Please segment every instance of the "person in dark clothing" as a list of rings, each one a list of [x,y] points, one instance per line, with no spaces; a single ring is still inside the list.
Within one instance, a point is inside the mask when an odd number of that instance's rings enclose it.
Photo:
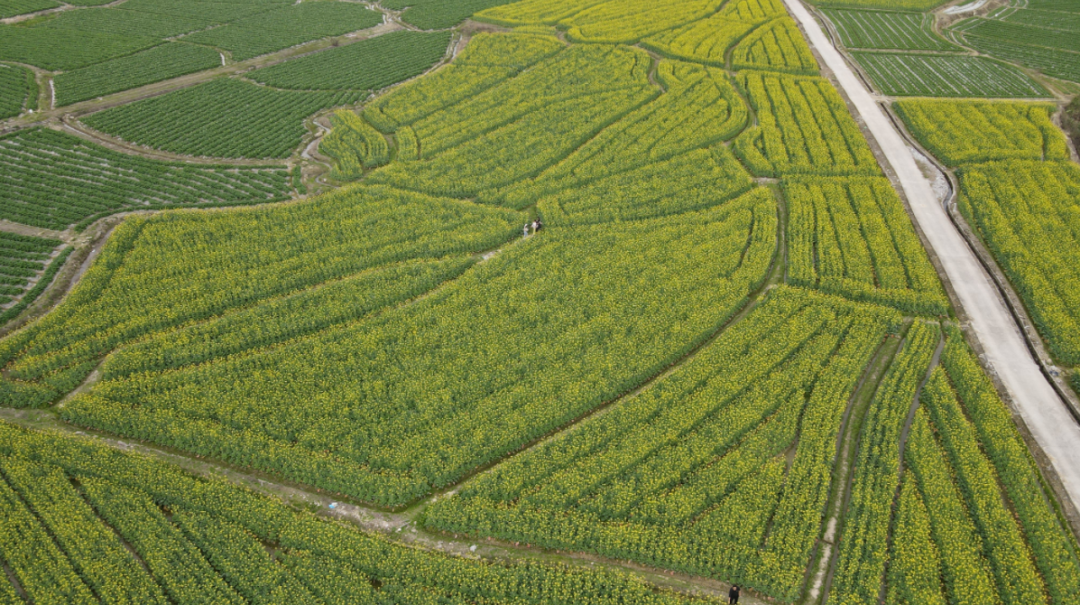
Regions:
[[[729,591],[729,604],[737,604],[739,601],[740,589],[737,585],[733,585]]]
[[[534,223],[534,233],[539,232],[543,227],[543,225],[542,220],[538,217]]]

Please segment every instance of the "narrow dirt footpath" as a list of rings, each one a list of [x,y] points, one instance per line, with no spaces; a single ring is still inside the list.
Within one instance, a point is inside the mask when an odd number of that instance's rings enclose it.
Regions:
[[[913,156],[902,136],[827,37],[814,17],[799,0],[784,0],[793,17],[801,24],[811,45],[816,49],[881,148],[908,199],[915,219],[942,265],[974,332],[985,352],[985,360],[1000,380],[1027,427],[1049,459],[1074,506],[1080,505],[1080,427],[1032,357],[1023,336],[993,282],[939,203],[931,184],[919,169]]]

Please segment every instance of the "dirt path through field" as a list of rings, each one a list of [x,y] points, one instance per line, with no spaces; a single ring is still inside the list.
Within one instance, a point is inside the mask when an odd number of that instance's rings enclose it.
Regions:
[[[1021,332],[995,285],[950,219],[938,200],[930,183],[919,168],[903,137],[825,34],[808,9],[798,0],[783,0],[791,13],[801,25],[809,42],[817,51],[881,148],[910,204],[914,217],[941,263],[976,336],[985,352],[984,360],[1000,380],[1025,424],[1050,461],[1074,506],[1080,503],[1080,427],[1043,373],[1033,357]]]

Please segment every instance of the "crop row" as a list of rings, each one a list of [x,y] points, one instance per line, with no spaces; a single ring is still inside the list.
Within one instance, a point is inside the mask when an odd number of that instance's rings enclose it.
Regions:
[[[102,365],[102,377],[113,379],[136,373],[178,368],[197,364],[271,346],[372,315],[432,290],[440,284],[461,274],[475,262],[471,257],[463,256],[443,260],[401,264],[373,270],[280,298],[175,331],[164,332],[116,352]]]
[[[692,22],[684,26],[665,31],[643,40],[644,45],[668,56],[718,67],[726,67],[727,50],[757,26],[756,22],[736,20],[722,13],[718,13],[705,19]]]
[[[1048,104],[1029,104],[994,102],[970,102],[903,100],[893,105],[921,144],[946,164],[953,167],[971,163],[998,160],[1069,160],[1069,153],[1065,139],[1051,118],[1058,108]]]
[[[790,218],[788,233],[789,259],[789,278],[791,283],[817,288],[856,300],[892,305],[909,313],[931,315],[947,315],[949,305],[942,286],[919,240],[899,198],[889,182],[882,178],[862,177],[827,179],[813,178],[785,179],[784,187]]]
[[[306,131],[302,120],[322,109],[355,104],[368,93],[355,91],[319,92],[277,90],[234,79],[221,79],[92,114],[83,120],[89,126],[132,143],[176,153],[198,156],[229,158],[286,158],[297,148]]]
[[[656,78],[666,86],[666,92],[606,128],[567,157],[533,179],[523,180],[503,189],[482,195],[480,200],[519,208],[534,204],[546,196],[559,196],[546,204],[567,211],[581,199],[592,200],[594,211],[596,196],[585,195],[586,189],[604,197],[603,210],[609,215],[620,206],[633,208],[626,201],[604,193],[602,180],[629,185],[640,180],[656,194],[667,197],[664,191],[681,191],[682,187],[665,185],[657,176],[664,165],[686,166],[689,154],[701,159],[706,167],[719,164],[732,179],[712,183],[707,189],[736,190],[744,186],[745,172],[730,160],[730,152],[715,145],[730,139],[743,130],[749,118],[749,110],[723,71],[665,59],[658,64]],[[639,215],[651,212],[646,204],[635,209]],[[689,207],[673,197],[669,202],[679,207]],[[714,153],[711,158],[704,149],[711,146]],[[658,199],[640,196],[644,200]]]
[[[922,402],[937,431],[942,448],[947,454],[956,481],[964,498],[968,512],[984,542],[984,551],[997,582],[1003,602],[1045,603],[1045,587],[1033,560],[1031,551],[1015,518],[1004,503],[996,474],[990,461],[981,450],[977,433],[965,415],[955,394],[950,387],[944,369],[938,367],[923,391]]]
[[[0,11],[0,18],[7,18],[23,14],[59,7],[61,5],[54,0],[8,0]]]
[[[451,64],[379,97],[365,107],[364,116],[381,131],[388,134],[400,126],[412,125],[421,119],[477,96],[507,80],[529,67],[567,48],[554,37],[530,35],[499,35],[481,32],[475,36]]]
[[[390,33],[340,47],[333,47],[321,52],[291,60],[281,64],[249,73],[248,77],[258,82],[279,88],[299,90],[377,90],[418,75],[426,71],[445,56],[451,37],[450,32],[424,33],[407,31]]]
[[[221,65],[221,59],[217,51],[205,47],[179,43],[167,43],[141,52],[57,75],[54,79],[56,106],[63,106],[212,68]]]
[[[970,605],[1013,602],[998,590],[989,562],[983,554],[984,542],[992,537],[979,532],[966,508],[961,494],[950,473],[950,467],[939,444],[935,440],[925,409],[919,409],[916,413],[906,447],[906,458],[916,477],[930,517],[932,537],[941,553],[943,577],[949,604]],[[1024,601],[1038,603],[1042,596],[1036,587],[1035,593],[1026,595],[1036,599]]]
[[[658,95],[647,79],[648,55],[639,50],[620,47],[581,46],[571,48],[537,65],[533,69],[469,99],[436,112],[413,124],[425,162],[393,164],[371,176],[371,180],[437,195],[471,197],[484,190],[509,185],[525,177],[537,174],[572,152],[605,128]]]
[[[319,150],[336,161],[331,175],[340,180],[354,180],[363,175],[363,170],[390,162],[390,149],[386,138],[356,113],[348,110],[339,110],[331,117],[332,131],[320,141]]]
[[[901,96],[1042,98],[1048,96],[1047,91],[1036,81],[1015,67],[983,57],[962,55],[900,54],[865,52],[858,52],[852,54],[869,76],[877,89],[886,95]]]
[[[829,10],[822,11],[835,26],[845,47],[855,49],[946,51],[958,48],[934,33],[932,29],[933,15],[907,12],[889,12],[877,10],[862,11],[856,10]]]
[[[214,214],[166,214],[151,218],[130,219],[115,231],[97,262],[59,309],[16,337],[4,341],[4,361],[20,354],[17,377],[29,380],[92,360],[121,345],[151,333],[220,314],[372,268],[412,259],[433,259],[452,254],[481,251],[498,245],[518,230],[518,214],[453,202],[371,188],[341,191],[311,204]]]
[[[756,69],[797,74],[816,75],[818,71],[818,64],[794,20],[789,17],[783,17],[772,21],[756,29],[742,40],[735,48],[732,55],[732,66],[736,69]]]
[[[752,177],[725,146],[717,146],[711,149],[698,149],[667,160],[649,162],[640,168],[593,180],[585,184],[572,184],[554,194],[543,197],[538,206],[545,220],[551,225],[594,223],[641,219],[703,209],[718,205],[746,192],[746,197],[775,203],[772,193],[765,188],[753,188]]]
[[[210,46],[230,52],[234,60],[240,61],[316,39],[348,33],[369,28],[379,24],[383,19],[381,14],[360,4],[345,2],[313,2],[294,4],[239,19],[223,26],[195,33],[184,37],[184,41]]]
[[[841,540],[838,547],[836,568],[828,603],[877,603],[886,567],[888,538],[902,455],[900,437],[919,386],[925,377],[941,333],[936,324],[917,322],[910,328],[900,351],[886,373],[869,407],[861,433],[849,500],[844,511]]]
[[[525,542],[549,548],[582,550],[752,586],[766,593],[789,601],[800,592],[803,573],[820,527],[841,416],[860,374],[890,326],[900,321],[895,312],[843,302],[804,290],[775,289],[764,303],[672,374],[608,411],[500,465],[464,487],[456,497],[441,500],[426,511],[425,524],[439,530]],[[789,471],[774,458],[797,442],[796,455]]]
[[[386,0],[380,4],[385,7],[394,10],[404,10],[401,15],[402,20],[415,26],[427,30],[448,28],[456,25],[466,18],[491,7],[512,3],[515,0],[460,0],[450,3],[439,0]]]
[[[6,305],[22,294],[29,284],[30,279],[41,274],[49,260],[50,254],[61,242],[55,240],[25,236],[0,232],[0,305]],[[0,319],[6,314],[0,313]]]
[[[207,203],[223,205],[248,203],[284,199],[289,193],[286,170],[276,167],[231,168],[162,162],[116,152],[71,135],[43,128],[19,131],[0,140],[0,217],[31,225],[55,229],[61,229],[94,216],[133,207]]]
[[[526,0],[481,11],[476,15],[479,19],[509,26],[536,25],[560,25],[566,27],[568,37],[575,41],[609,43],[631,43],[658,33],[711,15],[723,4],[723,0],[695,0],[669,1],[657,3],[646,0],[589,0],[585,2],[570,0]]]
[[[1057,514],[1038,467],[1016,427],[1009,409],[1002,400],[957,329],[949,327],[947,343],[942,356],[942,365],[971,425],[960,422],[954,410],[953,415],[963,432],[958,436],[970,442],[969,430],[973,427],[983,451],[993,464],[999,484],[1022,528],[1052,603],[1056,605],[1073,602],[1080,598],[1080,558],[1069,535],[1069,531]]]
[[[1047,75],[1080,83],[1080,54],[1038,46],[1015,40],[1006,40],[968,36],[963,39],[966,45],[980,52],[1036,69]]]
[[[641,222],[549,230],[507,250],[412,305],[389,311],[367,321],[335,327],[285,345],[164,374],[145,374],[99,383],[93,394],[64,407],[67,419],[260,468],[385,505],[400,505],[500,457],[635,387],[701,342],[744,303],[748,292],[763,280],[775,250],[776,218],[772,200],[758,197],[702,213]],[[16,368],[48,367],[49,355],[16,363]],[[272,419],[259,434],[249,420],[253,414]],[[584,355],[589,363],[567,363]],[[149,307],[143,295],[139,312]]]
[[[534,563],[504,563],[455,557],[404,546],[294,508],[221,481],[197,478],[167,464],[57,433],[28,432],[0,423],[0,464],[24,477],[42,478],[42,486],[19,484],[64,506],[54,514],[22,504],[18,493],[0,480],[0,505],[15,502],[0,522],[16,531],[0,533],[0,544],[17,546],[2,553],[36,603],[96,601],[85,585],[109,566],[118,573],[95,586],[104,603],[146,603],[272,603],[545,603],[557,605],[634,603],[644,605],[691,605],[702,601],[662,591],[626,574]],[[100,554],[89,573],[77,570],[71,561],[86,561],[81,555],[65,556],[45,532],[45,526],[84,534],[82,545]],[[1,579],[0,597],[14,593],[9,582]],[[132,547],[130,551],[121,546],[117,533]],[[275,544],[273,555],[262,544]],[[57,579],[70,579],[69,589]]]
[[[932,538],[930,516],[910,468],[904,474],[899,498],[896,507],[888,572],[886,601],[887,605],[915,604],[924,605],[946,605],[947,601],[943,593],[941,577],[941,553]]]
[[[748,93],[750,102],[757,114],[759,126],[750,128],[736,140],[735,150],[754,173],[760,176],[775,176],[880,175],[880,169],[866,141],[836,90],[825,79],[756,72],[743,72],[738,79]]]
[[[1076,226],[1076,216],[1080,195],[1080,167],[1073,163],[1010,161],[969,166],[961,172],[960,209],[969,222],[984,239],[988,247],[1024,301],[1037,328],[1046,339],[1050,353],[1068,366],[1080,365],[1080,278],[1077,252],[1080,248]]]
[[[16,116],[28,109],[37,109],[38,88],[34,72],[26,68],[15,65],[0,64],[0,120]]]

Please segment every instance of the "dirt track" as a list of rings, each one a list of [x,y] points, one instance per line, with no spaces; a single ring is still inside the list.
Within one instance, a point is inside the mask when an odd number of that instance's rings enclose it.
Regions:
[[[939,203],[931,184],[919,169],[908,145],[863,84],[830,41],[812,15],[799,0],[784,0],[793,17],[800,23],[810,44],[817,50],[884,153],[909,201],[915,219],[940,261],[976,336],[985,351],[985,361],[1000,380],[1025,424],[1049,459],[1074,506],[1080,506],[1080,454],[1076,444],[1080,443],[1080,427],[1032,357],[1023,336],[993,282]]]

